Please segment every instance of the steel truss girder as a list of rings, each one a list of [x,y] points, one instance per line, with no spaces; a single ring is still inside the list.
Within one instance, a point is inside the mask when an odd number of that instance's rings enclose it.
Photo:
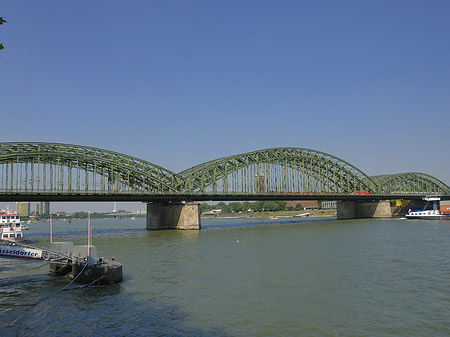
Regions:
[[[96,176],[102,177],[105,183],[102,190],[94,191],[101,194],[118,194],[121,187],[126,186],[126,193],[137,195],[156,195],[205,196],[206,189],[212,189],[211,193],[218,195],[250,196],[256,190],[250,190],[250,186],[258,186],[258,174],[265,179],[264,191],[256,191],[266,195],[273,193],[291,192],[285,188],[293,188],[295,178],[289,175],[299,173],[310,178],[317,186],[308,186],[300,192],[325,194],[332,193],[351,195],[359,190],[388,195],[399,194],[431,194],[450,195],[450,188],[440,180],[423,173],[407,173],[370,177],[346,161],[322,152],[301,148],[275,148],[262,150],[220,158],[200,164],[177,174],[152,163],[130,156],[106,150],[76,145],[49,143],[0,143],[0,165],[3,169],[0,188],[7,193],[37,192],[34,185],[36,180],[49,179],[41,176],[42,166],[48,165],[48,175],[61,175],[56,179],[51,178],[50,192],[60,195],[80,192],[80,172],[84,172],[84,187],[87,196],[89,184],[95,185]],[[234,177],[234,183],[239,184],[238,180],[239,173],[243,183],[232,191],[228,191],[228,177]],[[72,174],[78,174],[78,185],[75,189],[63,181],[72,181]],[[24,180],[26,187],[22,191],[19,180]],[[270,190],[273,180],[277,184],[274,191]],[[218,191],[217,186],[222,180],[222,191]],[[271,181],[263,175],[269,171]],[[30,189],[26,184],[32,180]],[[250,172],[257,174],[250,178]],[[8,190],[14,185],[16,190]],[[58,186],[53,187],[53,180]],[[245,171],[247,175],[244,180]]]
[[[258,164],[280,164],[295,170],[303,169],[322,184],[329,186],[334,186],[334,191],[351,193],[361,189],[372,192],[376,191],[377,185],[363,172],[347,162],[334,156],[322,152],[300,148],[273,148],[220,158],[195,166],[179,173],[190,183],[191,191],[204,191],[206,187],[213,185],[226,176],[231,174],[251,165]]]
[[[75,145],[48,143],[0,143],[0,164],[8,163],[12,165],[17,165],[23,163],[27,163],[39,165],[53,165],[57,167],[66,167],[72,169],[78,169],[95,174],[107,176],[111,184],[115,182],[128,185],[131,189],[152,192],[168,192],[175,193],[179,192],[177,188],[185,184],[177,174],[152,163],[129,156],[110,151],[89,147]]]
[[[383,193],[387,194],[392,193],[415,193],[436,194],[440,195],[442,194],[446,195],[450,194],[450,187],[438,179],[427,174],[415,172],[406,172],[408,173],[403,173],[387,175],[373,176],[372,178],[377,184],[379,193]]]

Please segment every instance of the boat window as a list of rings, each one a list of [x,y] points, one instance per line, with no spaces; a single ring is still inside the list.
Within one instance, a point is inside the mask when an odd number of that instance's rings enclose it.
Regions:
[[[20,227],[20,223],[18,223],[17,222],[16,227]]]
[[[20,238],[22,237],[22,234],[21,233],[17,233],[17,237]]]
[[[7,238],[7,234],[3,234],[2,238],[3,236],[3,238]]]

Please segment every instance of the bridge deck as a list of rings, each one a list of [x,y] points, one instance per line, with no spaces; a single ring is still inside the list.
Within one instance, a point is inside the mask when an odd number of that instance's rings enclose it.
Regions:
[[[306,192],[290,193],[251,193],[247,194],[239,193],[230,193],[226,194],[222,193],[201,193],[189,194],[185,193],[175,194],[148,194],[144,193],[132,194],[103,194],[99,193],[93,194],[85,194],[81,193],[77,194],[31,193],[0,193],[0,201],[6,202],[27,201],[31,202],[46,201],[74,202],[79,201],[104,202],[116,201],[129,202],[160,202],[183,201],[247,201],[270,200],[340,200],[397,200],[401,199],[414,200],[422,200],[423,197],[431,195],[428,193],[381,193],[359,194],[325,193],[310,193]],[[439,194],[438,196],[443,200],[450,200],[450,195],[445,195]]]

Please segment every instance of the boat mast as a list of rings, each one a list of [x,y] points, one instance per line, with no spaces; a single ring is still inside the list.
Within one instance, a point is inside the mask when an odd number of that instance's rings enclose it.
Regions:
[[[90,210],[88,210],[88,240],[87,238],[88,254],[87,261],[89,264],[89,262],[91,255],[91,237],[90,220]]]
[[[52,214],[50,211],[50,244],[52,244]]]

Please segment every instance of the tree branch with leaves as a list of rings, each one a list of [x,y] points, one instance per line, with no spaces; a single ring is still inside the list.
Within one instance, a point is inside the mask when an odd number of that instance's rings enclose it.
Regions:
[[[3,25],[3,23],[8,22],[2,18],[4,17],[0,17],[0,25]],[[4,48],[4,47],[3,43],[0,43],[0,50],[3,50]]]

